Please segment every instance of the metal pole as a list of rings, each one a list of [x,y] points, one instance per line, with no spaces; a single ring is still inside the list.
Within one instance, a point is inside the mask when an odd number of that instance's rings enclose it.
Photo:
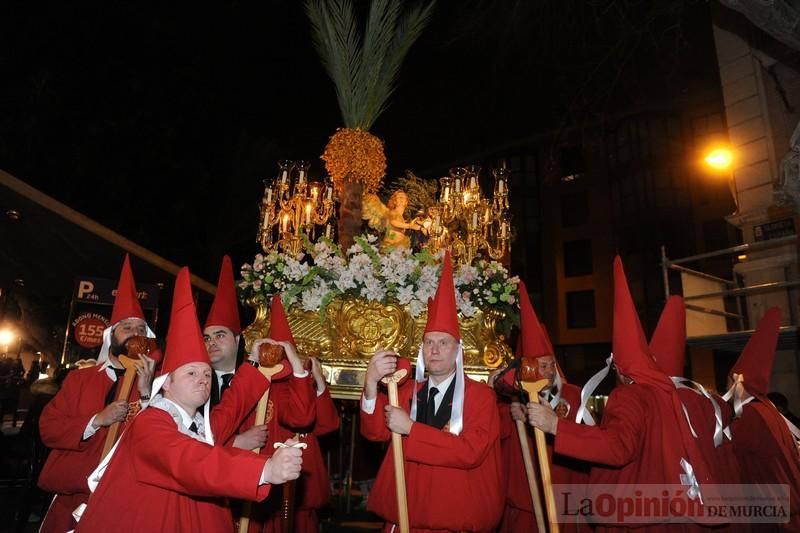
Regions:
[[[350,443],[347,480],[346,493],[346,513],[349,514],[351,510],[351,500],[353,476],[354,452],[357,418],[354,413],[351,422],[351,428]]]
[[[661,244],[661,257],[662,275],[664,288],[665,298],[665,302],[669,299],[670,295],[669,281],[668,270],[668,265],[669,261],[666,255],[665,246]]]

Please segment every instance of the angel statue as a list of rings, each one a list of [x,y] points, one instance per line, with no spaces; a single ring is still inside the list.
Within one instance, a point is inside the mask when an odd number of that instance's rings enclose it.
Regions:
[[[380,247],[385,250],[400,247],[410,247],[411,243],[408,235],[406,235],[405,230],[411,230],[418,231],[423,230],[423,223],[418,217],[409,222],[404,219],[404,213],[409,203],[407,194],[402,190],[396,190],[389,199],[385,206],[377,195],[371,193],[364,196],[362,204],[362,218],[368,221],[370,227],[383,232],[383,238]]]

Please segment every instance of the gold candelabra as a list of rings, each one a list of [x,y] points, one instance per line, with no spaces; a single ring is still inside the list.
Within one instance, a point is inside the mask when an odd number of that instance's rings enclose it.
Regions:
[[[494,178],[493,194],[491,199],[483,196],[480,181],[481,166],[471,165],[466,167],[457,167],[450,169],[449,176],[441,178],[438,202],[434,207],[429,208],[428,219],[429,246],[434,253],[440,249],[449,247],[454,257],[459,263],[468,264],[483,250],[493,259],[500,259],[507,253],[510,237],[510,224],[508,220],[508,181],[510,172],[504,165],[492,171]]]
[[[309,182],[308,177],[309,162],[282,160],[278,162],[279,172],[278,176],[274,181],[264,180],[264,192],[260,207],[260,220],[257,236],[257,241],[266,253],[277,250],[296,255],[302,250],[303,241],[307,239],[313,241],[316,237],[317,226],[325,226],[324,235],[329,238],[333,237],[334,223],[330,220],[334,212],[333,183],[328,179],[325,183]]]

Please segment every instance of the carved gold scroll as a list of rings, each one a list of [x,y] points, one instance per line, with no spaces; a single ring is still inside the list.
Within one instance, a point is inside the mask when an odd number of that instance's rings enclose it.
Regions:
[[[351,298],[337,298],[330,303],[322,318],[319,313],[303,311],[294,306],[286,311],[300,356],[314,356],[319,358],[334,397],[356,399],[360,394],[369,358],[377,351],[384,348],[392,349],[414,362],[417,356],[427,318],[426,312],[414,319],[401,304],[384,304]],[[491,309],[483,312],[479,311],[472,317],[459,317],[467,374],[476,379],[485,380],[490,370],[497,367],[512,355],[505,336],[498,332],[497,324],[505,318],[502,312]],[[266,336],[270,322],[268,306],[264,302],[255,300],[247,302],[256,310],[255,321],[243,331],[248,350],[255,339]]]

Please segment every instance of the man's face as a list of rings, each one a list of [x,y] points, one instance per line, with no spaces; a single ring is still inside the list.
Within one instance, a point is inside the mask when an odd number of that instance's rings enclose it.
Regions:
[[[433,376],[444,378],[454,372],[459,344],[457,340],[450,334],[443,332],[429,332],[424,335],[423,340],[423,356],[426,370]]]
[[[207,402],[210,395],[211,367],[206,363],[196,362],[186,364],[171,372],[163,387],[165,397],[179,405],[189,412],[196,410]]]
[[[556,373],[556,364],[555,357],[551,355],[552,356],[543,356],[537,358],[537,372],[541,379],[548,379],[550,387],[553,385]]]
[[[216,326],[212,325],[204,329],[204,342],[214,369],[219,370],[231,371],[235,369],[236,358],[238,349],[239,336],[233,334],[232,330],[223,326]]]
[[[110,350],[113,355],[122,355],[127,354],[127,341],[134,336],[147,336],[147,330],[146,321],[136,318],[128,318],[120,321],[113,329],[111,337]]]

